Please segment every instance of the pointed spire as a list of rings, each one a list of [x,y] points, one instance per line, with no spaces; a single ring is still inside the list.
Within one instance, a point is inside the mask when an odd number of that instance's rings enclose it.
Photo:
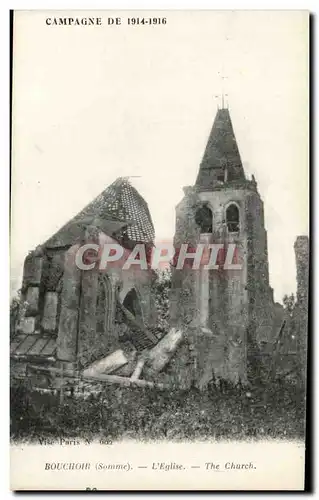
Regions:
[[[240,155],[235,136],[228,108],[218,109],[200,167],[196,182],[196,185],[201,188],[207,188],[211,187],[218,182],[230,182],[234,181],[245,180],[245,175]]]

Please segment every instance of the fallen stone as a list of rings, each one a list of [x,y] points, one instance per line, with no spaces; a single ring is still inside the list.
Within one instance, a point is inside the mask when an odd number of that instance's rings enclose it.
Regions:
[[[124,365],[114,371],[113,374],[126,377],[130,377],[132,375],[136,365],[137,352],[135,351],[128,352],[130,353],[125,352],[125,356],[126,356],[128,360],[127,364]]]
[[[125,355],[123,351],[119,349],[111,354],[101,359],[94,362],[87,368],[83,372],[83,376],[94,376],[100,374],[109,374],[113,372],[122,366],[128,363],[128,359]]]
[[[158,344],[149,351],[147,360],[145,365],[149,371],[154,372],[160,372],[166,365],[172,357],[181,343],[183,339],[183,332],[173,327],[159,342]]]
[[[33,317],[27,317],[23,318],[19,329],[22,333],[27,334],[29,334],[34,333],[35,329],[35,318]]]

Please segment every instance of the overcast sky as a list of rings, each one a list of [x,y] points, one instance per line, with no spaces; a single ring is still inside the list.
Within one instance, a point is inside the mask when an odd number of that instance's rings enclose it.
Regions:
[[[12,285],[14,289],[20,286],[23,260],[28,251],[44,241],[119,176],[138,175],[132,182],[148,202],[155,227],[157,240],[173,238],[176,207],[183,195],[182,186],[194,184],[206,143],[217,109],[217,96],[222,90],[220,73],[227,77],[225,84],[231,116],[246,174],[254,174],[265,206],[266,227],[268,231],[270,278],[277,300],[296,289],[293,243],[298,234],[308,234],[308,16],[306,12],[290,11],[195,12],[171,11],[152,13],[151,17],[167,17],[167,24],[159,26],[127,26],[127,17],[151,14],[138,12],[30,12],[16,13],[14,37],[12,225]],[[102,27],[49,27],[44,19],[60,15],[102,16]],[[122,26],[107,26],[107,17],[122,16]]]

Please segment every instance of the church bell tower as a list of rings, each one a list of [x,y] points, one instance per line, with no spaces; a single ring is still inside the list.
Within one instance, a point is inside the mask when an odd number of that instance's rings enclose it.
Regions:
[[[272,290],[269,285],[267,237],[264,222],[264,207],[254,176],[250,179],[246,177],[228,108],[218,109],[200,166],[195,184],[184,188],[184,197],[176,208],[176,227],[174,243],[176,249],[185,243],[194,248],[201,243],[207,248],[212,244],[220,244],[217,261],[218,269],[206,269],[202,264],[198,270],[189,268],[179,269],[173,267],[172,276],[171,319],[173,323],[187,331],[189,342],[195,354],[197,378],[207,378],[212,371],[214,376],[235,381],[247,381],[250,360],[262,340],[267,340],[272,331]],[[227,252],[233,253],[232,264],[236,263],[235,268],[226,268],[225,263]]]

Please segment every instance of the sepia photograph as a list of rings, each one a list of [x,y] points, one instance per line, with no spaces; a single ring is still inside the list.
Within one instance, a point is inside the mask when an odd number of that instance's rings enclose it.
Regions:
[[[111,11],[12,11],[12,97],[10,339],[10,418],[11,486],[12,490],[303,490],[305,463],[309,263],[309,20],[308,11],[225,11],[211,10]]]

